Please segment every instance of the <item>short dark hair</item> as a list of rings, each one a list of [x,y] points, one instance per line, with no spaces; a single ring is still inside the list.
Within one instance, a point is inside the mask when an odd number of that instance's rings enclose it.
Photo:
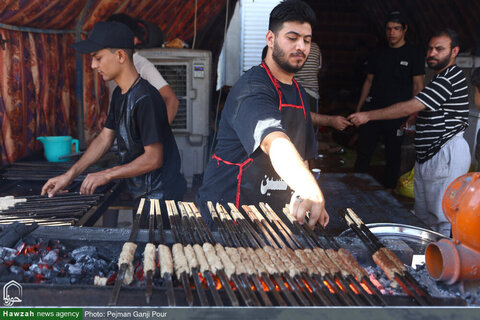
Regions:
[[[262,50],[262,58],[261,56],[262,62],[266,57],[268,49],[268,46],[265,46]]]
[[[111,53],[115,53],[117,50],[121,50],[125,51],[126,54],[133,63],[133,58],[134,50],[132,49],[116,48],[109,48],[109,49]]]
[[[388,22],[392,22],[401,24],[404,30],[407,24],[407,20],[403,14],[399,11],[393,11],[391,12],[390,12],[386,19],[385,23],[385,27],[386,26]]]
[[[480,92],[480,68],[476,68],[472,73],[471,78],[471,82],[473,86],[475,86]]]
[[[125,24],[134,33],[135,37],[140,38],[144,37],[143,36],[143,32],[142,27],[138,25],[138,20],[126,14],[122,13],[119,14],[115,14],[110,16],[106,21],[110,21],[109,22],[113,21]]]
[[[302,23],[309,23],[313,27],[316,22],[316,18],[315,13],[310,6],[306,3],[302,1],[298,0],[284,0],[273,9],[270,14],[269,23],[269,29],[276,34],[282,26],[284,22],[294,21]]]
[[[446,36],[450,38],[451,42],[451,48],[458,47],[460,46],[459,36],[457,32],[454,30],[450,28],[445,28],[434,33],[431,38],[443,36]]]

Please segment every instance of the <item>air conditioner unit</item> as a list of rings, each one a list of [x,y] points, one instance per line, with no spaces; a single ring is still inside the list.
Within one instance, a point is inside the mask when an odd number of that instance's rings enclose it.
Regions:
[[[207,150],[209,131],[209,112],[211,92],[211,51],[184,49],[156,48],[138,50],[138,53],[153,63],[176,94],[179,101],[178,112],[171,126],[179,149],[182,162],[182,172],[190,188],[195,174],[203,174],[209,152]]]

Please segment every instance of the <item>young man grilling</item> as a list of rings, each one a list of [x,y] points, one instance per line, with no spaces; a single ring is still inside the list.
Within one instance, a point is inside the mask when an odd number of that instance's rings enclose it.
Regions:
[[[157,90],[139,75],[133,64],[132,58],[134,43],[132,31],[124,24],[116,22],[97,22],[87,40],[78,42],[73,45],[78,52],[91,54],[91,69],[96,69],[105,81],[114,80],[118,86],[113,93],[111,105],[105,127],[92,142],[82,157],[65,174],[49,179],[42,189],[42,194],[53,196],[67,186],[88,167],[93,164],[108,151],[114,139],[117,139],[121,161],[121,165],[87,175],[81,186],[80,193],[85,194],[93,194],[96,188],[116,179],[126,178],[130,193],[134,198],[149,197],[164,199],[181,200],[186,189],[186,183],[180,172],[180,159],[179,152],[169,125],[164,101]]]
[[[309,170],[305,160],[314,158],[316,154],[316,143],[306,91],[293,80],[294,74],[303,66],[309,53],[312,39],[312,26],[315,22],[315,13],[305,2],[288,0],[280,3],[271,12],[266,40],[268,48],[266,57],[260,66],[254,67],[244,74],[232,88],[227,99],[220,123],[215,153],[206,168],[203,183],[197,195],[197,202],[202,206],[202,213],[206,220],[211,222],[211,217],[205,205],[206,201],[219,202],[225,205],[228,201],[238,206],[245,204],[256,206],[260,200],[269,204],[276,210],[280,210],[289,201],[291,213],[303,224],[306,212],[310,211],[310,226],[318,222],[324,226],[328,223],[329,217],[325,209],[325,201],[319,186]]]

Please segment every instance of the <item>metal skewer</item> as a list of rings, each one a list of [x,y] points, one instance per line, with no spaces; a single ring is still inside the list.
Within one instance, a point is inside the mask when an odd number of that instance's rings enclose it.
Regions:
[[[128,263],[122,263],[118,272],[117,276],[109,303],[110,306],[114,306],[117,304],[120,291],[128,266]],[[143,207],[145,202],[145,198],[141,198],[130,234],[128,241],[133,243],[135,241],[139,227],[142,214]]]
[[[153,245],[154,245],[154,228],[155,208],[155,204],[153,200],[150,200],[149,224],[149,243]],[[153,278],[154,271],[150,270],[148,270],[146,274],[146,292],[145,290],[146,302],[148,304],[150,304],[151,298],[152,296]],[[146,259],[147,253],[147,246],[146,246],[144,254],[144,258]],[[154,257],[154,262],[155,260],[155,255]],[[144,264],[144,269],[145,267],[145,262]]]
[[[166,287],[167,299],[169,306],[175,306],[176,304],[174,292],[173,287],[173,282],[172,278],[173,268],[172,270],[173,262],[170,250],[165,246],[164,251],[166,256],[165,259],[170,262],[166,265],[162,265],[163,261],[163,257],[161,257],[162,251],[159,245],[159,256],[161,272],[161,275],[163,279],[164,286]],[[164,244],[163,227],[163,222],[160,207],[160,203],[158,199],[153,200],[155,204],[155,208],[157,215],[157,226],[161,245]]]

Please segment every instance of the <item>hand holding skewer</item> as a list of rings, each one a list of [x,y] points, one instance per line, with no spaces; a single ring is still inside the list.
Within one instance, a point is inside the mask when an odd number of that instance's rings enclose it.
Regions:
[[[291,213],[301,225],[305,220],[305,216],[308,214],[310,218],[308,224],[312,229],[318,221],[324,228],[328,224],[329,220],[329,216],[325,208],[325,202],[323,196],[323,194],[310,196],[302,196],[299,192],[295,192],[292,196],[290,202],[290,206],[289,208]]]

